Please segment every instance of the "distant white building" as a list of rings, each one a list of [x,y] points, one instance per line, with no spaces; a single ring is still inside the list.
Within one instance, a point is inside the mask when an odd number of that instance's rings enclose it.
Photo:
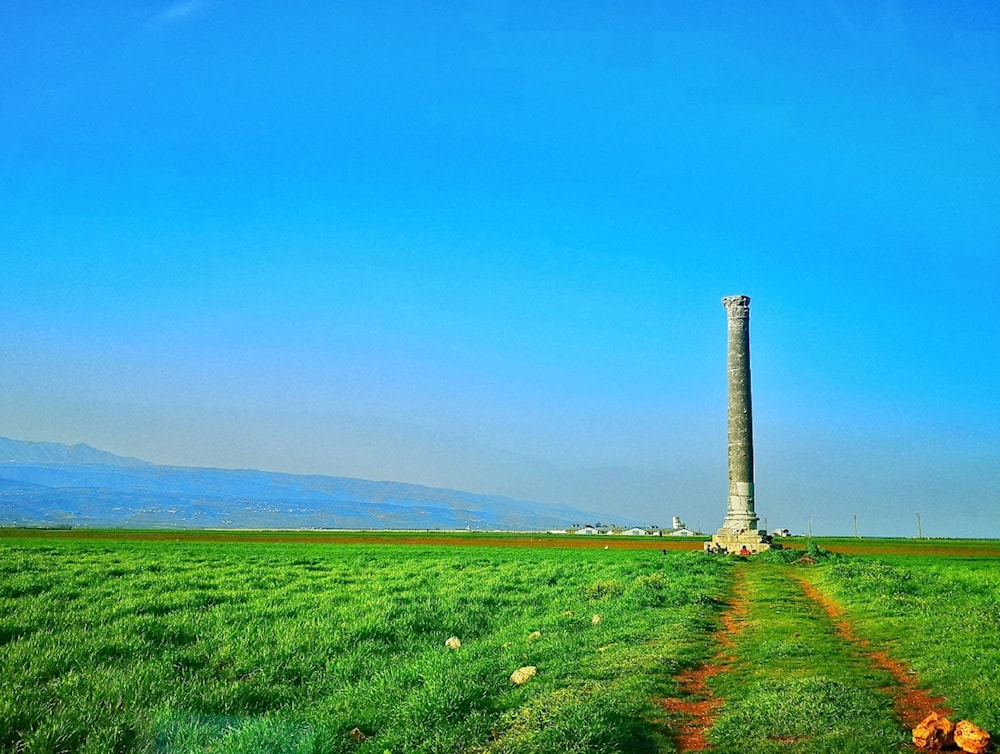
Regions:
[[[670,532],[670,536],[692,536],[697,533],[686,527],[681,527]]]
[[[637,536],[644,536],[648,534],[646,530],[636,527],[631,527],[633,528],[625,529],[620,533],[624,535]]]
[[[576,530],[573,534],[582,535],[593,535],[598,533],[598,530],[591,526],[587,526]]]

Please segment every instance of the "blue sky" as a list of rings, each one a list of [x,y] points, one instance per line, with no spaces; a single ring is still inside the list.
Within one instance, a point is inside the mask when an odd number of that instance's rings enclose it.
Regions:
[[[189,0],[175,3],[9,2],[0,21],[0,434],[21,439],[81,442],[162,463],[255,468],[388,479],[571,504],[630,520],[665,524],[673,514],[709,531],[722,522],[726,496],[725,295],[750,294],[758,513],[773,527],[849,534],[856,514],[862,534],[915,535],[918,512],[927,534],[1000,537],[1000,318],[1000,17],[990,2],[780,2],[761,10],[743,2],[332,2],[295,4]]]

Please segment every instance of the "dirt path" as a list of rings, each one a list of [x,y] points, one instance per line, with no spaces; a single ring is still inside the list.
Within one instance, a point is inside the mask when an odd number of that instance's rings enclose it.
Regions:
[[[842,608],[831,598],[822,592],[800,572],[793,574],[807,596],[822,607],[832,622],[838,635],[845,641],[857,647],[873,666],[888,672],[895,681],[894,685],[882,689],[893,697],[896,714],[905,727],[913,728],[931,712],[935,711],[947,716],[952,713],[944,698],[933,694],[921,686],[917,674],[905,664],[890,656],[886,651],[873,649],[868,641],[857,637]]]
[[[679,720],[675,741],[680,752],[702,752],[711,749],[706,737],[724,700],[716,696],[708,684],[708,680],[714,676],[729,671],[736,658],[732,654],[736,639],[746,627],[749,610],[749,602],[743,570],[739,568],[736,572],[733,596],[721,618],[722,626],[713,634],[713,640],[720,648],[708,663],[681,671],[677,679],[681,687],[681,696],[658,699],[660,706]]]
[[[894,681],[878,690],[892,698],[895,715],[899,725],[911,729],[932,711],[950,714],[944,699],[921,687],[916,673],[906,665],[858,636],[842,608],[816,586],[801,570],[781,566],[749,563],[737,565],[732,598],[721,618],[722,625],[712,636],[718,650],[707,663],[681,671],[677,678],[681,688],[678,696],[656,700],[670,716],[677,746],[680,753],[712,751],[707,735],[716,722],[726,701],[713,690],[711,679],[721,674],[734,673],[739,677],[750,672],[745,658],[739,658],[738,640],[748,627],[760,629],[754,617],[755,610],[773,610],[773,606],[758,603],[752,589],[748,588],[748,569],[767,568],[771,577],[786,585],[783,589],[804,596],[795,599],[795,613],[824,614],[829,621],[816,624],[821,634],[834,635],[843,643],[844,651],[859,657],[871,667],[889,674]],[[801,743],[802,738],[778,738],[771,741],[787,741],[791,745]],[[782,606],[791,607],[793,603],[784,601]],[[815,607],[821,608],[821,613],[815,613]]]

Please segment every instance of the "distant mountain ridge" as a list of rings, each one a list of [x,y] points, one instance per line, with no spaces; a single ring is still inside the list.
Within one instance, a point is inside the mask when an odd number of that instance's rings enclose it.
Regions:
[[[542,530],[595,520],[603,516],[569,507],[397,482],[316,475],[301,475],[262,471],[162,466],[138,459],[122,457],[87,445],[20,441],[0,437],[0,525],[32,525],[157,528],[321,528]]]
[[[11,462],[52,464],[57,463],[81,465],[110,465],[132,467],[149,467],[155,464],[135,458],[119,456],[109,452],[100,450],[86,444],[78,443],[73,445],[51,442],[29,442],[0,437],[0,463]]]

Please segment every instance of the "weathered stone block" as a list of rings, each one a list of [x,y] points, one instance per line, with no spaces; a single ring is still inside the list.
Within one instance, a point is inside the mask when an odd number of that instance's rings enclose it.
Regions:
[[[990,749],[991,739],[990,733],[980,728],[968,720],[962,720],[954,728],[954,742],[962,750],[971,754],[983,754]]]
[[[945,717],[933,711],[913,729],[913,744],[919,748],[933,750],[940,750],[953,745],[955,726]]]
[[[756,530],[734,531],[723,528],[714,535],[711,542],[705,542],[705,551],[723,554],[739,554],[752,555],[773,548],[769,537]]]

